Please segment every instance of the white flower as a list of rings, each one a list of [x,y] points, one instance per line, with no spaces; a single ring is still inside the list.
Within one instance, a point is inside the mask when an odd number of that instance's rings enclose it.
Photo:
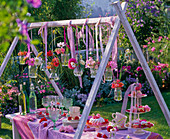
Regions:
[[[70,63],[73,68],[75,68],[76,67],[76,63],[72,62]]]
[[[126,49],[125,52],[126,53],[130,53],[130,49]]]
[[[33,59],[35,60],[34,65],[36,65],[36,66],[41,64],[41,60],[43,59],[37,57]]]
[[[80,62],[80,64],[85,65],[85,61],[81,59]]]
[[[59,42],[61,43],[57,43],[57,47],[61,47],[65,46],[65,43],[63,42]]]

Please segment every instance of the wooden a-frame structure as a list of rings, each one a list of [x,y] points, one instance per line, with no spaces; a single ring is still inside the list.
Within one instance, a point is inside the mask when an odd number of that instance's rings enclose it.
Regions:
[[[170,113],[168,108],[163,98],[156,82],[149,67],[147,63],[140,47],[133,32],[127,19],[125,13],[127,5],[126,1],[121,4],[118,1],[113,3],[113,5],[116,11],[118,16],[115,17],[115,22],[108,42],[103,56],[95,79],[91,89],[82,114],[78,127],[75,134],[74,139],[80,139],[84,128],[88,117],[92,107],[98,90],[100,85],[101,80],[103,75],[113,47],[120,27],[120,22],[122,23],[135,52],[139,61],[140,61],[141,65],[149,83],[159,104],[168,124],[170,127]],[[32,23],[28,24],[28,29],[38,28],[46,24],[48,22],[47,27],[56,27],[67,26],[70,22],[70,20],[66,20],[62,21],[56,21],[44,22]],[[7,54],[0,68],[0,78],[2,74],[10,57],[18,42],[19,38],[15,37]],[[87,19],[81,19],[71,20],[71,24],[74,25],[82,25],[86,22],[87,26],[88,25],[93,25],[99,22],[99,18],[90,18],[86,21],[86,20]],[[54,88],[60,97],[64,97],[63,96],[58,87],[54,81],[55,80],[50,80]],[[106,23],[110,21],[110,17],[102,17],[104,18],[100,18],[100,24],[102,24]],[[36,56],[38,55],[38,51],[36,49],[34,45],[31,45],[32,50]],[[125,102],[123,102],[122,111],[123,114],[126,106]],[[45,72],[49,78],[49,74],[50,74],[48,70],[45,71]],[[125,96],[127,96],[126,93]]]

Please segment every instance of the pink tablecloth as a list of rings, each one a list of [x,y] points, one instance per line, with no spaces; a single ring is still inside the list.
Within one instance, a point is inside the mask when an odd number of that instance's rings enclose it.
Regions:
[[[32,117],[28,115],[26,116],[22,116],[18,115],[14,117],[14,121],[19,133],[20,133],[22,139],[73,139],[74,137],[75,132],[71,133],[66,133],[60,132],[57,130],[53,130],[53,123],[51,120],[45,121],[47,123],[47,127],[44,127],[44,122],[40,123],[39,122],[40,119],[36,119],[32,121],[31,120],[36,117],[34,116],[32,116]],[[162,139],[162,138],[159,134],[155,133],[152,133],[146,130],[144,135],[134,135],[133,133],[129,133],[128,130],[119,130],[116,134],[116,139],[125,139],[125,138],[128,134],[133,139]],[[91,139],[98,138],[94,135],[96,135],[94,131],[86,131],[88,132],[83,132],[81,139]],[[56,122],[57,128],[59,128],[62,124],[62,119],[60,119]],[[102,134],[107,134],[105,135],[109,136],[109,134],[106,130],[102,130]],[[102,139],[101,137],[100,139]]]

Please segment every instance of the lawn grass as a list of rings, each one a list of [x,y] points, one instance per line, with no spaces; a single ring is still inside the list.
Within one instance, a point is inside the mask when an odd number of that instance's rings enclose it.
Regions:
[[[142,104],[144,105],[148,104],[151,108],[151,112],[145,113],[146,114],[141,114],[140,117],[141,119],[145,119],[153,123],[154,123],[154,127],[145,130],[158,133],[165,139],[169,139],[170,137],[170,129],[161,110],[157,101],[156,100],[155,96],[151,96],[142,99]],[[107,105],[102,107],[93,107],[91,113],[99,113],[105,118],[110,120],[111,122],[112,118],[112,113],[116,112],[120,112],[121,110],[122,103],[120,101],[119,103],[115,103],[111,105]],[[0,138],[7,139],[12,139],[12,126],[9,119],[2,117],[2,129],[0,129]],[[162,94],[169,109],[170,107],[170,91],[167,91],[163,93]],[[130,100],[128,103],[128,107],[129,109]],[[126,114],[127,116],[129,115],[127,114]]]

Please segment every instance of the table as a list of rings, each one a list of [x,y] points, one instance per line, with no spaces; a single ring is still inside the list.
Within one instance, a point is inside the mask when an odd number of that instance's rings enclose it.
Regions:
[[[27,116],[20,116],[19,113],[13,113],[15,114],[10,114],[6,115],[6,118],[10,119],[10,120],[12,123],[12,127],[13,139],[20,139],[20,134],[23,138],[28,139],[46,139],[48,134],[48,139],[73,139],[74,137],[74,133],[65,133],[57,131],[52,129],[53,124],[51,120],[49,120],[47,121],[48,125],[48,127],[43,128],[43,124],[40,124],[39,121],[41,119],[37,119],[33,121],[26,121],[29,119],[26,119]],[[128,130],[119,130],[116,134],[116,139],[126,139],[124,138],[128,135],[133,138],[131,139],[155,139],[155,138],[159,139],[163,139],[160,135],[156,133],[152,133],[148,131],[146,131],[145,135],[135,135],[131,133],[128,132]],[[93,131],[89,132],[83,132],[81,139],[94,139],[95,132]],[[18,126],[16,122],[21,122],[23,125],[23,127],[21,128],[17,128]],[[102,134],[107,134],[105,135],[109,136],[109,132],[108,134],[107,130],[102,130]],[[55,123],[59,125],[56,127],[59,128],[61,127],[61,121],[58,121]],[[96,139],[103,139],[101,138],[97,138],[96,136]],[[40,130],[41,132],[41,133],[39,132]],[[21,119],[19,118],[21,117]],[[58,124],[59,122],[60,124]],[[17,130],[19,129],[19,131]],[[18,121],[19,120],[21,121]],[[25,137],[26,136],[28,137]]]

